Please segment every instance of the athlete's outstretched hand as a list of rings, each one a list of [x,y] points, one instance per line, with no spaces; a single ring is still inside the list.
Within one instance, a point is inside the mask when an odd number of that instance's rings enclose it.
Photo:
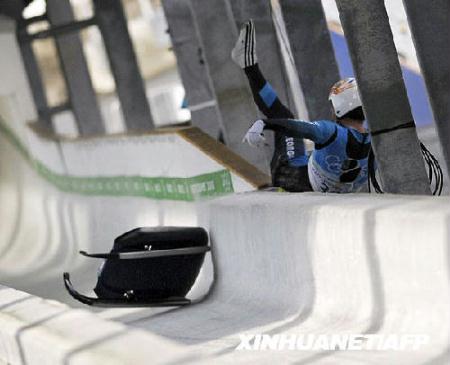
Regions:
[[[231,56],[234,62],[242,68],[245,68],[256,64],[257,62],[256,50],[255,29],[253,21],[250,20],[242,26],[238,39],[234,48],[233,48]]]
[[[253,124],[249,129],[245,135],[242,142],[247,142],[250,146],[255,147],[260,147],[264,145],[265,139],[263,132],[265,125],[265,124],[262,120],[258,120],[253,123]]]

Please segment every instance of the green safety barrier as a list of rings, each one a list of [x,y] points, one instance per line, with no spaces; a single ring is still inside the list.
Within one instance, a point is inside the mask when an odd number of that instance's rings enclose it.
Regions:
[[[42,177],[60,190],[65,192],[99,196],[137,196],[162,200],[194,201],[203,198],[220,196],[234,192],[231,175],[227,169],[185,178],[177,177],[156,177],[134,176],[107,176],[81,177],[56,173],[39,161],[33,158],[31,154],[14,133],[0,117],[0,130],[5,136],[19,151],[37,172]]]

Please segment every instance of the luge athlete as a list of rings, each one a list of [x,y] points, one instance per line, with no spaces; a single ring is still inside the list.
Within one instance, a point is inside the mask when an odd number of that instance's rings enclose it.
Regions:
[[[371,146],[370,137],[363,124],[365,118],[355,79],[349,78],[337,82],[331,89],[329,97],[335,116],[335,120],[322,120],[310,122],[295,119],[293,114],[279,99],[276,93],[260,71],[256,54],[255,31],[253,22],[249,21],[242,28],[237,42],[232,52],[232,58],[244,71],[248,79],[256,104],[267,119],[255,121],[244,137],[244,141],[255,147],[262,145],[265,141],[263,130],[271,130],[275,132],[275,150],[271,165],[273,185],[289,191],[312,191],[342,193],[358,192],[367,186],[368,174],[368,157]],[[315,147],[310,156],[306,156],[302,143],[303,137],[315,142]]]

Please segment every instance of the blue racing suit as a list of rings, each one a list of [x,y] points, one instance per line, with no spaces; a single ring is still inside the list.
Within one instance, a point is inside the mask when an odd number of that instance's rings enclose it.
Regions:
[[[367,184],[368,176],[368,156],[370,149],[370,136],[366,133],[361,133],[355,129],[346,127],[337,122],[326,120],[311,122],[295,120],[293,114],[280,100],[270,83],[266,81],[259,68],[258,64],[244,68],[244,70],[248,78],[255,102],[260,110],[269,119],[265,119],[266,129],[275,131],[275,150],[271,165],[272,171],[272,181],[274,185],[282,187],[289,191],[305,191],[312,190],[316,191],[344,193],[360,191]],[[303,143],[303,137],[312,140],[315,144],[315,149],[310,156],[306,155]]]
[[[312,122],[308,122],[290,119],[269,119],[265,121],[267,129],[278,131],[297,137],[310,139],[315,143],[315,147],[308,159],[308,171],[309,181],[314,191],[342,193],[356,192],[367,186],[368,174],[368,155],[371,147],[369,134],[360,132],[355,129],[346,127],[338,123],[325,120]],[[295,165],[298,158],[303,164],[304,156],[294,156],[290,160],[291,165]]]

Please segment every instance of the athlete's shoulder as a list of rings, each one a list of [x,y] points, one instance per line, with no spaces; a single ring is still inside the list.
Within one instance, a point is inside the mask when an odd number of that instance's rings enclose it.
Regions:
[[[336,139],[337,133],[337,125],[335,122],[328,120],[319,120],[311,122],[315,125],[316,133],[317,137],[315,141],[316,143],[316,148],[322,148],[331,143]]]
[[[309,122],[309,123],[313,124],[319,128],[324,129],[336,129],[337,125],[337,123],[333,121],[323,119],[325,120],[317,120]]]
[[[317,127],[318,129],[327,134],[334,134],[339,126],[335,121],[327,120],[318,120],[313,122]]]

